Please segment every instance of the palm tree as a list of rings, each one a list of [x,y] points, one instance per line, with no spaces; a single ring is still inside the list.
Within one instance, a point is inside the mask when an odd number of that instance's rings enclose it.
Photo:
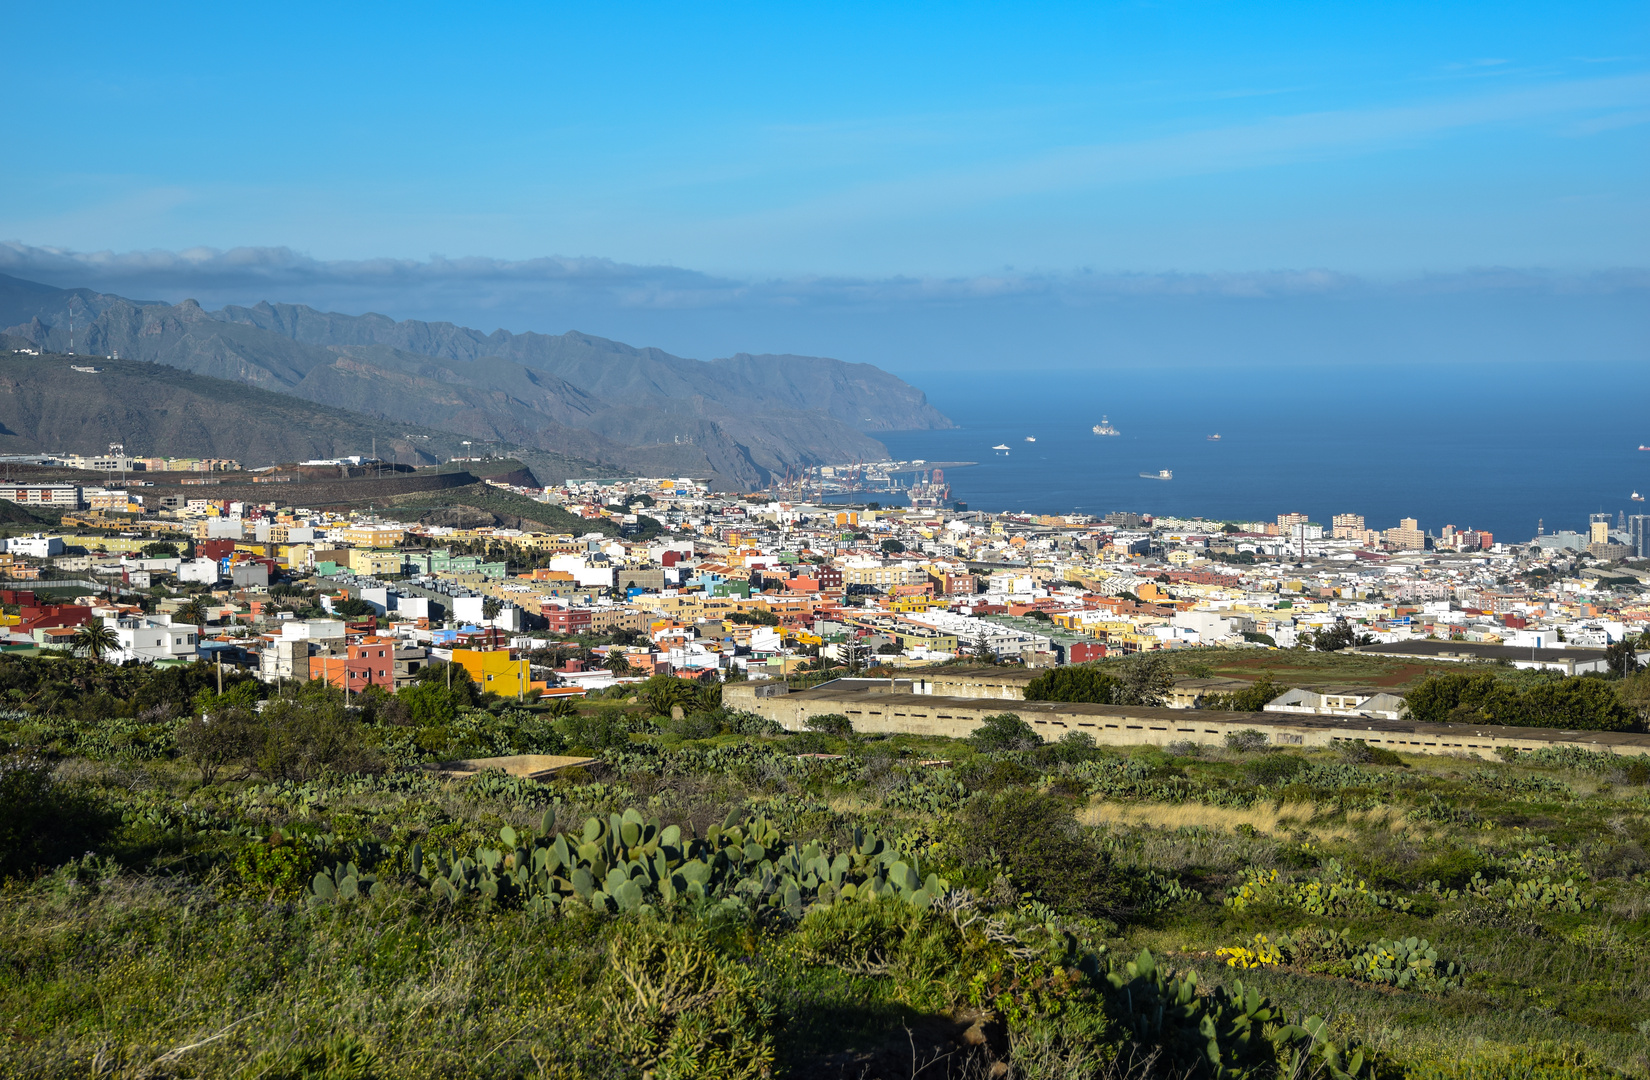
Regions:
[[[482,610],[484,618],[489,624],[492,630],[491,639],[495,649],[497,646],[497,627],[495,621],[502,612],[504,605],[498,598],[489,596],[483,599]]]
[[[564,696],[558,696],[549,703],[545,710],[545,715],[552,719],[561,719],[577,715],[577,710],[573,702]]]
[[[72,645],[75,650],[95,661],[101,661],[105,653],[115,650],[119,647],[119,640],[113,629],[104,623],[101,618],[96,618],[77,629],[72,638]]]
[[[192,624],[198,627],[206,621],[207,615],[205,606],[198,597],[192,597],[175,612],[174,617],[184,624]]]
[[[655,681],[646,692],[644,701],[655,716],[670,716],[674,707],[687,705],[693,701],[698,689],[697,685],[687,680],[668,676]]]
[[[604,662],[603,667],[616,677],[622,677],[631,673],[632,668],[625,653],[616,649],[609,651]]]

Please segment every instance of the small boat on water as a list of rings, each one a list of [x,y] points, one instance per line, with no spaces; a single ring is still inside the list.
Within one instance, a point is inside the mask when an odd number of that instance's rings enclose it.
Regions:
[[[1028,443],[1034,443],[1037,441],[1036,437],[1026,436],[1024,441]]]
[[[1641,502],[1645,501],[1645,497],[1635,490],[1631,493],[1630,497],[1631,501]]]
[[[1638,448],[1639,451],[1650,451],[1650,445],[1641,444]]]
[[[1138,475],[1142,478],[1168,481],[1173,479],[1173,474],[1171,470],[1164,469],[1154,473],[1141,472]]]
[[[1005,444],[999,444],[992,447],[992,450],[1007,453],[1011,448]]]
[[[1215,433],[1206,437],[1207,441],[1220,441],[1222,437],[1219,433]]]

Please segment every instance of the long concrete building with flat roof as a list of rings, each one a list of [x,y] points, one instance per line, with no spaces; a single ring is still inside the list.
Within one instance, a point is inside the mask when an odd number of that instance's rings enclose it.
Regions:
[[[857,732],[967,738],[989,716],[1011,711],[1025,720],[1049,743],[1075,731],[1089,734],[1097,744],[1117,746],[1185,743],[1221,747],[1230,734],[1253,729],[1277,747],[1327,747],[1337,740],[1358,740],[1400,753],[1467,755],[1493,760],[1503,746],[1524,751],[1560,746],[1627,755],[1650,755],[1650,735],[1482,725],[1437,725],[1368,717],[1134,707],[1075,703],[1011,701],[987,696],[952,696],[914,691],[913,680],[844,679],[805,691],[792,692],[778,682],[730,683],[722,688],[725,705],[758,713],[790,731],[804,731],[808,718],[832,714],[846,715]]]

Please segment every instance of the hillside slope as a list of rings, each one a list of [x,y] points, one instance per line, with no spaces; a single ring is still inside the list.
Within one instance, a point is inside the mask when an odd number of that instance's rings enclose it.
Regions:
[[[375,445],[381,458],[427,464],[465,453],[461,436],[450,431],[393,422],[162,365],[136,361],[54,355],[20,356],[7,349],[0,356],[0,453],[60,452],[103,453],[110,443],[122,443],[131,454],[235,458],[252,467],[279,462],[370,453]],[[71,365],[96,366],[97,373],[74,371]]]
[[[78,351],[156,362],[384,418],[604,462],[629,471],[715,476],[728,485],[756,486],[773,475],[820,463],[881,458],[887,451],[867,431],[951,426],[918,389],[873,366],[812,357],[739,355],[703,363],[582,334],[488,334],[455,325],[319,312],[303,306],[265,303],[208,313],[191,300],[175,305],[134,301],[84,290],[58,290],[0,275],[0,318],[16,319],[9,332],[53,350],[67,350],[72,312]]]

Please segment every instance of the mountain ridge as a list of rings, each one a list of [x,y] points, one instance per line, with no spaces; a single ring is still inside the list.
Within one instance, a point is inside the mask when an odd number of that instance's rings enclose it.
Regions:
[[[560,335],[477,330],[452,324],[393,319],[375,313],[353,316],[268,301],[209,312],[191,299],[174,305],[46,286],[0,275],[0,315],[26,318],[8,331],[42,347],[66,351],[70,311],[74,312],[79,351],[125,355],[399,422],[414,423],[641,471],[713,476],[727,486],[757,486],[780,474],[827,462],[879,459],[888,453],[869,431],[952,426],[919,389],[874,366],[824,358],[743,353],[705,362],[573,331]]]

